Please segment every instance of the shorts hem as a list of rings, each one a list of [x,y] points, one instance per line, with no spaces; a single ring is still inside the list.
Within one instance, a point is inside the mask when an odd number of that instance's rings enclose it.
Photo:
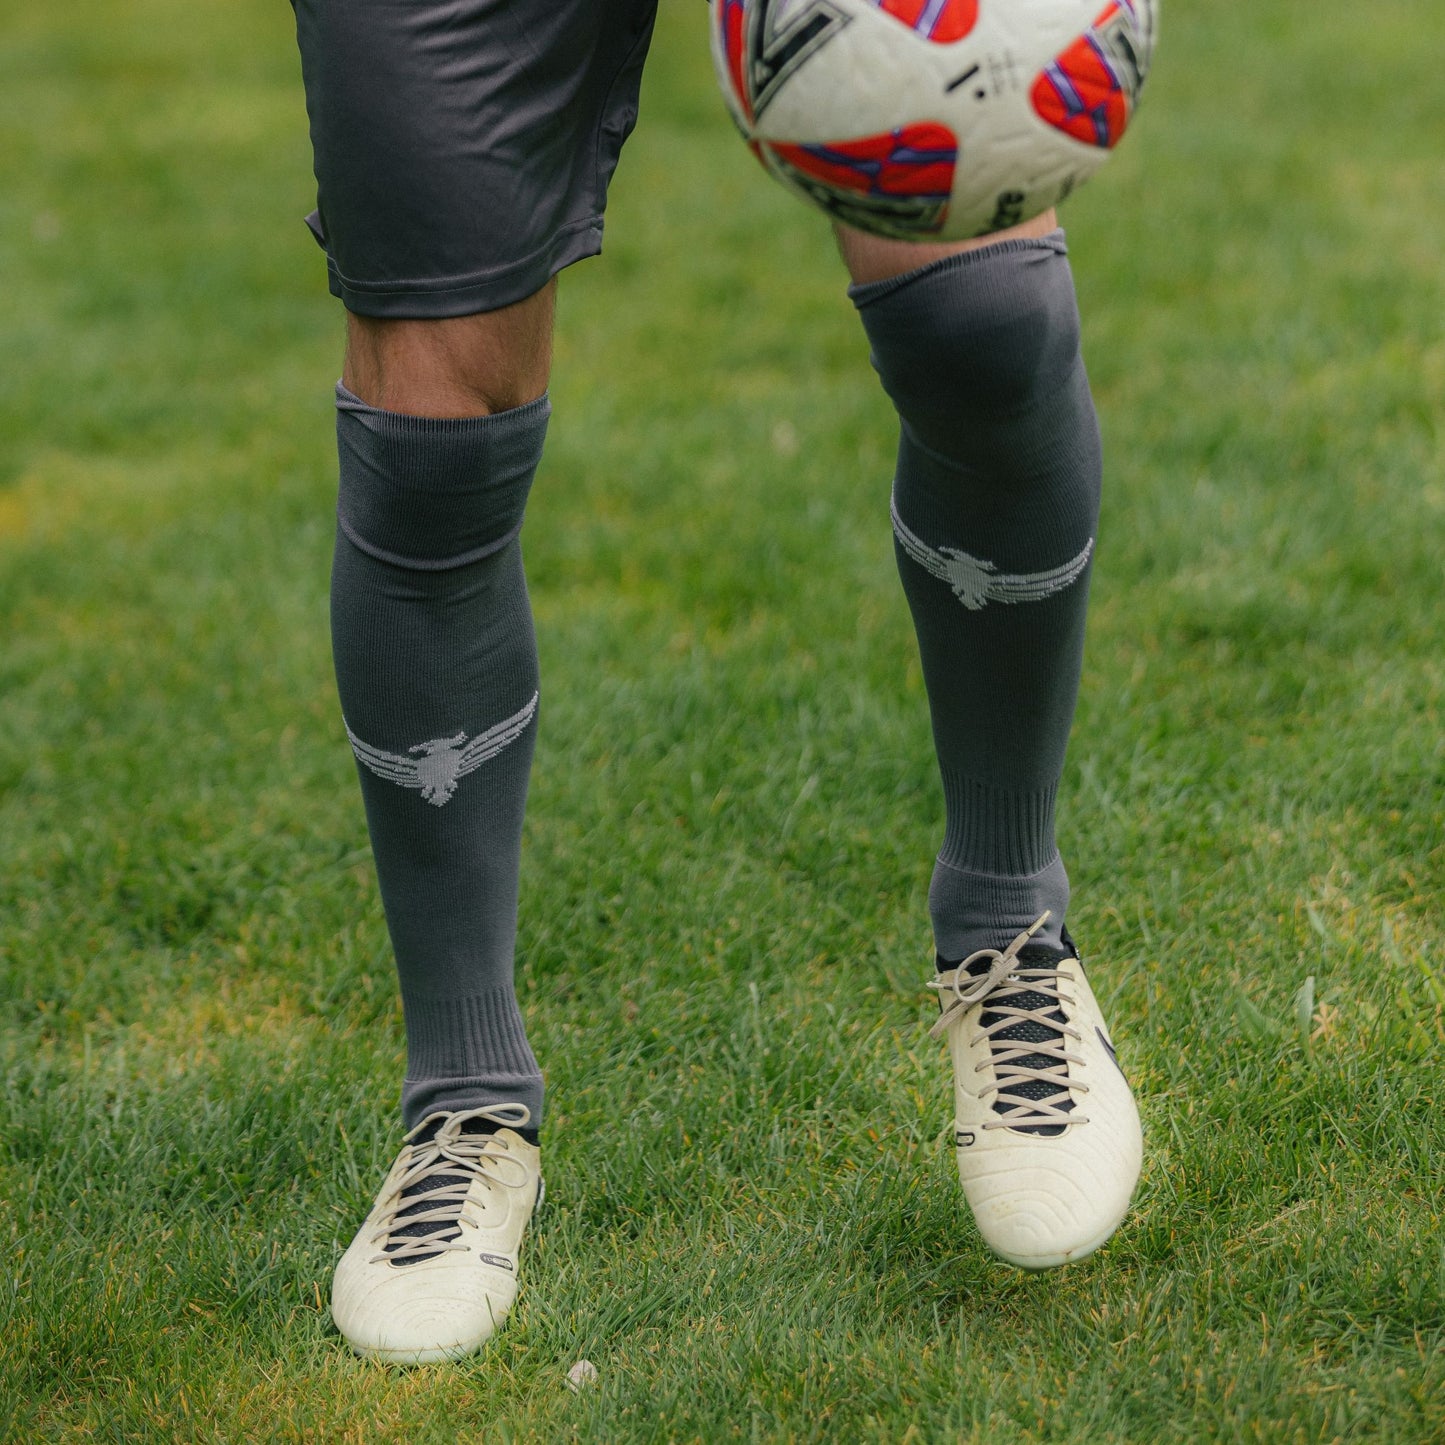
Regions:
[[[438,319],[498,310],[535,294],[558,272],[577,261],[599,254],[602,248],[603,220],[599,213],[561,229],[548,245],[515,262],[484,272],[425,280],[371,283],[343,276],[329,252],[327,258],[329,290],[353,313],[381,318]]]

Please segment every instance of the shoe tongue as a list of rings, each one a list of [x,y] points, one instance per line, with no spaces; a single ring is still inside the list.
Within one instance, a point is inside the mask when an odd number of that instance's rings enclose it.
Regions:
[[[1022,1043],[1060,1043],[1066,1019],[1057,1002],[1050,995],[1020,985],[1009,985],[1010,991],[998,1001],[1016,1010],[1047,1010],[1042,1018],[1059,1026],[1051,1029],[1043,1020],[1017,1019],[991,1036],[994,1051],[1008,1051],[1007,1046]],[[1069,1066],[1046,1054],[1030,1054],[1010,1060],[1012,1066],[1049,1071],[1057,1081],[1014,1077],[994,1097],[993,1111],[1007,1115],[1020,1103],[1037,1101],[1058,1094],[1066,1085]],[[1074,955],[1040,947],[1024,947],[1015,958],[1019,967],[1026,970],[1051,967]],[[1051,1138],[1064,1132],[1064,1125],[1015,1125],[1017,1130]],[[979,1021],[985,1029],[999,1022],[1004,1015],[995,1010],[984,1008]],[[970,976],[980,977],[988,973],[989,963],[985,958],[972,964],[967,971]],[[1073,1110],[1073,1101],[1070,1097],[1053,1106],[1065,1112]]]
[[[403,1206],[397,1212],[396,1221],[421,1213],[430,1213],[445,1206],[451,1219],[429,1219],[410,1224],[394,1224],[389,1232],[392,1239],[434,1237],[440,1244],[460,1238],[460,1227],[456,1220],[464,1200],[445,1201],[421,1197],[452,1186],[469,1185],[472,1175],[459,1173],[431,1173],[416,1184],[402,1191]],[[476,1117],[464,1120],[458,1133],[465,1136],[494,1134],[499,1126],[485,1118]],[[411,1140],[414,1149],[432,1143],[446,1120],[438,1118],[432,1121]],[[393,1262],[398,1266],[421,1263],[437,1257],[438,1253],[410,1254]],[[400,1246],[388,1243],[383,1252],[392,1253]]]

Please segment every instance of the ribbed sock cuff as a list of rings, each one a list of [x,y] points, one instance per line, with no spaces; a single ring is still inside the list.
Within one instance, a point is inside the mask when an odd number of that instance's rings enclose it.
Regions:
[[[1033,875],[1046,868],[1057,854],[1054,829],[1057,782],[1037,791],[1014,791],[993,786],[944,767],[941,771],[945,799],[946,831],[939,857],[946,863],[961,870],[1002,875]]]
[[[924,264],[912,270],[871,282],[855,283],[848,287],[848,298],[861,309],[927,276],[976,272],[992,258],[1002,254],[1037,251],[1068,255],[1064,229],[1058,228],[1042,237],[1013,237],[965,252],[957,252]]]
[[[524,1023],[511,986],[502,986],[480,994],[452,999],[439,999],[403,992],[408,1049],[408,1068],[403,1090],[403,1112],[409,1127],[437,1109],[453,1110],[514,1101],[526,1104],[532,1113],[531,1127],[540,1125],[543,1099],[543,1078],[526,1037]]]

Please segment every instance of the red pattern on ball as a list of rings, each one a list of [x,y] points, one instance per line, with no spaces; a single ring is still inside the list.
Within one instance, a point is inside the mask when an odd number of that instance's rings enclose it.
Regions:
[[[920,122],[874,136],[842,142],[808,145],[772,143],[767,148],[799,171],[834,188],[862,196],[935,197],[946,199],[951,192],[958,147],[952,132],[940,123]]]
[[[1113,148],[1125,132],[1130,116],[1130,102],[1112,61],[1094,33],[1121,12],[1117,0],[1112,0],[1089,29],[1042,71],[1031,89],[1031,99],[1035,110],[1044,121],[1083,143],[1104,148]]]
[[[953,43],[966,37],[976,25],[978,14],[978,0],[873,0],[881,9],[936,44]]]
[[[747,15],[744,0],[716,0],[722,7],[722,31],[724,50],[734,93],[747,120],[751,122],[754,117],[753,105],[745,77]]]

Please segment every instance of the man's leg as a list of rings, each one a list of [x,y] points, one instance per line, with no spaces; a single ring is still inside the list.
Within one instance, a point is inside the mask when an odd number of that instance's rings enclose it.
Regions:
[[[947,826],[929,894],[936,941],[942,957],[955,960],[983,947],[1001,947],[1048,909],[1040,941],[1060,945],[1069,885],[1054,842],[1054,801],[1080,677],[1088,583],[1098,511],[1101,465],[1096,420],[1079,351],[1078,320],[1068,265],[1051,211],[1025,227],[958,247],[919,247],[841,231],[842,247],[856,281],[851,292],[872,345],[873,362],[900,415],[901,435],[891,508],[899,570],[917,630],[945,796]]]
[[[333,648],[340,701],[354,754],[403,997],[408,1064],[401,1102],[409,1140],[362,1229],[338,1266],[331,1301],[336,1322],[353,1346],[376,1357],[409,1362],[457,1355],[480,1344],[506,1315],[515,1297],[519,1246],[540,1189],[538,1142],[544,1088],[514,995],[513,970],[521,834],[539,699],[536,647],[518,534],[546,432],[553,282],[537,294],[492,313],[438,320],[349,318],[347,364],[336,398],[340,481],[331,598]]]
[[[537,1140],[544,1094],[512,988],[520,838],[539,699],[536,652],[518,535],[546,430],[554,275],[600,247],[607,185],[632,124],[656,0],[559,0],[520,19],[496,0],[294,0],[318,186],[318,208],[309,223],[326,250],[331,288],[349,310],[346,369],[336,394],[340,484],[332,596],[333,645],[342,710],[357,764],[404,1004],[409,1060],[402,1101],[408,1136],[368,1218],[338,1265],[331,1299],[335,1323],[357,1351],[400,1363],[462,1355],[479,1347],[503,1320],[516,1294],[519,1244],[541,1189]]]
[[[332,592],[333,647],[341,705],[357,762],[405,1007],[409,1056],[402,1111],[410,1128],[432,1113],[502,1103],[524,1103],[531,1116],[524,1133],[534,1142],[542,1111],[542,1082],[515,1001],[512,978],[521,833],[538,702],[537,656],[518,533],[547,427],[553,281],[530,298],[490,313],[436,320],[348,317],[348,348],[337,412],[340,488]]]
[[[1054,806],[1080,678],[1088,584],[1098,516],[1101,462],[1096,418],[1080,352],[1077,306],[1061,234],[1050,212],[1025,226],[957,246],[915,246],[839,230],[876,369],[899,414],[901,434],[891,511],[899,570],[917,631],[945,799],[946,827],[929,894],[944,1008],[939,1031],[948,1034],[955,1067],[958,1158],[965,1191],[986,1240],[1012,1262],[1039,1268],[1084,1256],[1109,1236],[1126,1210],[1139,1169],[1140,1141],[1136,1111],[1064,924],[1069,883],[1054,840]]]

